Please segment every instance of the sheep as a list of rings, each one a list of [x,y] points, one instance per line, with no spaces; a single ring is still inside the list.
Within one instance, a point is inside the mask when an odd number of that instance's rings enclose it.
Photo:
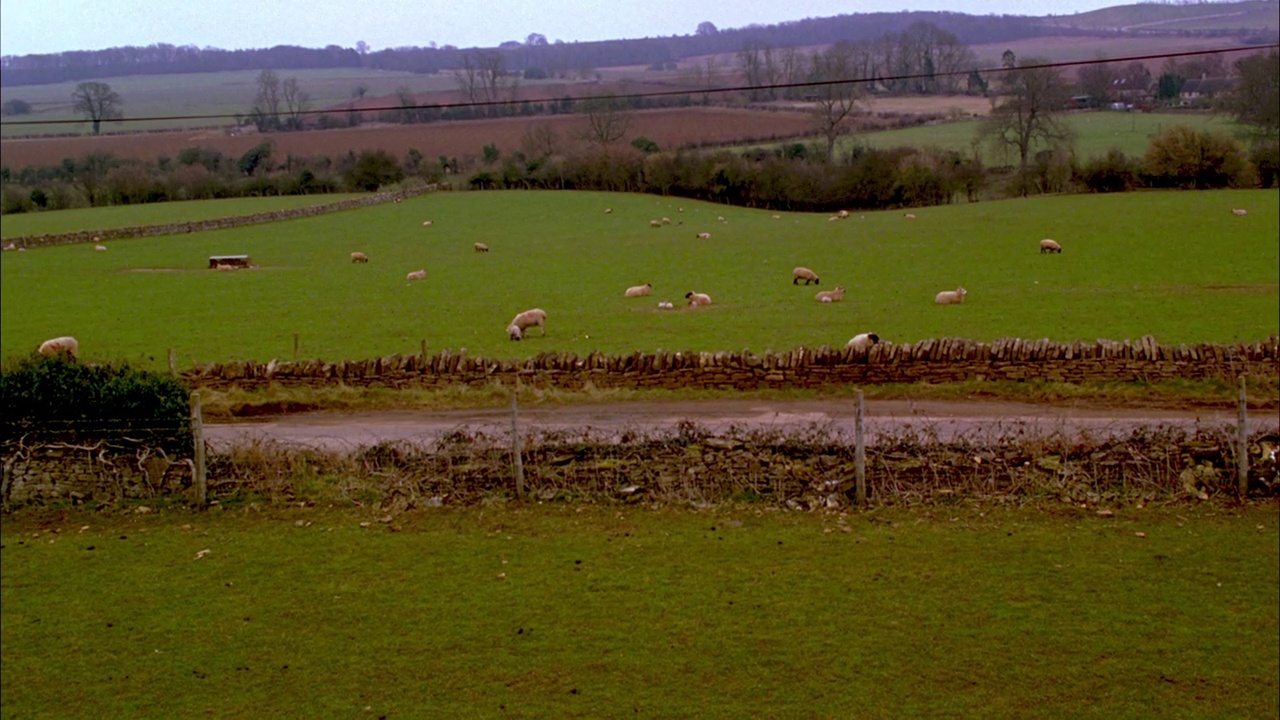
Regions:
[[[236,265],[227,263],[217,263],[214,269],[217,271],[234,271],[238,269]]]
[[[674,304],[669,301],[660,301],[658,304],[659,309],[674,309]]]
[[[628,298],[648,296],[650,294],[652,287],[650,283],[646,283],[638,286],[633,286],[626,289],[624,296]]]
[[[802,266],[798,266],[793,269],[793,285],[798,284],[800,280],[804,280],[804,284],[808,286],[811,282],[814,284],[820,284],[820,280],[816,273],[810,269]]]
[[[538,326],[541,330],[541,334],[545,336],[546,311],[538,308],[534,308],[517,314],[509,324],[507,330],[510,340],[521,340],[526,330],[531,327]]]
[[[1039,244],[1040,253],[1062,253],[1062,246],[1055,240],[1046,238],[1041,240]]]
[[[840,219],[847,219],[850,214],[848,210],[839,210],[836,216]]]
[[[3,250],[8,251],[12,251],[16,250],[16,245],[11,242],[4,245]]]
[[[692,291],[685,294],[685,298],[689,300],[689,305],[694,306],[711,305],[712,301],[709,295]]]
[[[722,222],[726,222],[726,218],[723,216],[717,216],[717,221]]]
[[[673,221],[668,217],[665,216],[661,218],[661,224],[666,225],[670,225]]]
[[[54,357],[66,354],[65,355],[72,359],[77,356],[79,347],[76,338],[69,336],[63,336],[44,341],[38,348],[39,354],[46,357]]]
[[[352,263],[369,263],[369,258],[364,252],[355,251],[350,253],[350,259]]]
[[[777,214],[773,214],[772,216],[771,214],[771,219],[776,220],[781,219],[781,215]]]
[[[711,239],[711,234],[708,232],[701,232],[696,235],[696,239]]]
[[[938,293],[935,297],[935,303],[940,305],[953,304],[963,304],[964,298],[967,294],[967,290],[962,287],[958,287],[955,291],[943,291]]]
[[[433,225],[433,221],[431,220],[427,220],[423,221],[422,226],[427,227],[429,227]]]
[[[1233,208],[1231,211],[1233,215],[1239,216],[1243,216],[1247,215],[1247,210],[1243,208]]]
[[[489,246],[482,242],[474,242],[474,248],[475,252],[489,252]]]
[[[661,227],[663,223],[657,219],[653,219],[649,221],[650,228],[651,226],[656,228]]]
[[[99,244],[95,244],[94,248],[93,249],[98,252],[104,252],[107,250],[106,246]]]
[[[907,219],[916,219],[916,218],[915,214],[911,213],[904,213],[904,218]]]
[[[842,300],[846,291],[842,286],[838,286],[832,290],[818,292],[815,296],[815,300],[826,303],[837,302]]]
[[[420,269],[420,270],[409,272],[406,276],[406,280],[408,281],[425,280],[427,275],[425,269]]]
[[[606,214],[610,214],[613,212],[612,208],[605,208],[604,213]]]
[[[846,348],[854,349],[861,352],[869,349],[880,342],[879,336],[874,333],[862,333],[854,336],[846,345]]]
[[[828,218],[828,222],[834,222],[839,220],[841,218],[837,218],[839,217],[833,215]]]

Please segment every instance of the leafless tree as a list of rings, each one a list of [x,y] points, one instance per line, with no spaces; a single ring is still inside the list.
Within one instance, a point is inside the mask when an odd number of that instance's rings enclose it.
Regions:
[[[853,74],[853,45],[845,40],[811,56],[811,81],[825,83],[814,88],[815,99],[813,114],[815,125],[827,141],[827,157],[833,158],[835,141],[839,136],[848,132],[849,121],[858,109],[867,92],[865,82],[857,82],[858,78]]]
[[[1077,73],[1077,80],[1081,93],[1089,96],[1090,106],[1097,107],[1108,104],[1112,101],[1115,82],[1118,76],[1115,68],[1111,63],[1099,62],[1081,66]],[[1095,59],[1100,60],[1106,59],[1104,55],[1099,54]]]
[[[311,105],[311,95],[300,88],[297,78],[292,77],[285,80],[282,85],[281,96],[285,107],[286,117],[285,125],[290,129],[299,130],[303,128],[303,116]]]
[[[98,82],[83,82],[78,84],[72,94],[74,112],[85,115],[92,123],[93,134],[97,135],[100,131],[100,123],[104,120],[120,119],[122,115],[122,101],[118,94],[111,89],[109,84]]]
[[[1025,173],[1031,150],[1039,144],[1051,147],[1069,144],[1073,136],[1071,130],[1062,120],[1064,104],[1070,97],[1069,88],[1056,69],[1047,67],[1032,68],[1027,66],[1048,64],[1044,58],[1030,58],[1019,61],[1018,68],[1005,73],[993,98],[993,108],[986,120],[979,127],[979,136],[998,147],[1015,150],[1018,154],[1020,171]]]
[[[607,147],[625,136],[631,124],[631,115],[612,94],[591,100],[585,104],[584,110],[587,118],[588,128],[585,134],[585,139],[602,147]]]
[[[268,69],[260,72],[256,79],[258,90],[250,116],[260,132],[278,129],[280,125],[281,81],[273,70]]]

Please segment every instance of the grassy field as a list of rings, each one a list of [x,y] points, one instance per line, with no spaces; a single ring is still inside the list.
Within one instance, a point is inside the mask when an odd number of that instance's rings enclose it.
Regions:
[[[334,203],[361,196],[357,194],[330,194],[321,195],[262,197],[157,203],[141,205],[75,209],[60,211],[6,215],[0,230],[0,237],[7,238],[34,235],[188,222],[239,216],[263,212]]]
[[[374,208],[223,231],[114,242],[104,254],[83,245],[4,253],[0,265],[0,339],[5,357],[25,353],[47,337],[74,334],[89,359],[123,358],[158,365],[174,347],[181,368],[195,361],[292,358],[294,332],[300,335],[302,356],[338,360],[417,352],[424,338],[433,352],[445,348],[494,357],[526,357],[548,351],[628,353],[638,350],[782,350],[840,344],[867,329],[894,343],[948,336],[972,338],[1135,339],[1150,333],[1162,342],[1255,341],[1275,333],[1280,322],[1280,196],[1274,191],[1156,192],[1124,195],[1047,197],[921,209],[911,221],[894,212],[858,214],[839,222],[808,214],[782,214],[639,195],[515,191],[434,194]],[[512,344],[503,329],[515,314],[532,306],[549,312],[547,335]],[[815,303],[815,288],[791,284],[791,269],[798,264],[816,269],[825,289],[842,284],[849,292],[840,304]],[[251,254],[258,269],[225,273],[206,270],[208,255]],[[679,303],[694,290],[712,295],[712,307],[658,310],[660,299]],[[961,285],[970,291],[965,305],[936,306],[934,294]],[[648,281],[655,287],[649,298],[623,299],[623,288]],[[1060,255],[1038,254],[1041,237],[1058,238],[1067,249]],[[424,267],[429,275],[424,282],[406,282],[405,273]],[[682,223],[651,229],[648,220],[666,215]],[[352,249],[370,254],[367,266],[348,262]],[[490,244],[490,253],[473,252],[476,240]],[[1243,219],[1229,213],[1232,206],[1250,209]],[[693,238],[707,230],[710,242]]]
[[[645,511],[576,506],[416,511],[383,524],[357,510],[279,508],[138,514],[5,515],[1,574],[4,716],[29,718],[314,717],[787,717],[1014,717],[1027,718],[1268,717],[1277,714],[1280,536],[1275,504],[1235,510],[1207,506],[1120,511],[1110,520],[1086,511],[882,510],[859,516],[793,514],[742,507],[712,511]]]
[[[1173,125],[1187,125],[1196,130],[1235,137],[1240,127],[1228,117],[1201,113],[1148,113],[1100,111],[1075,113],[1065,116],[1068,123],[1076,134],[1075,150],[1078,157],[1086,158],[1104,155],[1112,147],[1118,148],[1131,157],[1143,157],[1152,138]],[[972,155],[979,123],[978,119],[952,122],[897,130],[881,131],[850,136],[844,139],[844,150],[855,144],[878,148],[931,146]],[[980,146],[979,153],[987,166],[1015,165],[1019,162],[1015,151],[1002,152],[989,146]]]

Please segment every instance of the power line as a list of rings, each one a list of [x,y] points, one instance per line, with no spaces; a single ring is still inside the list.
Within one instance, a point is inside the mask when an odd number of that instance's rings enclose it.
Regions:
[[[721,94],[865,84],[968,76],[975,72],[981,75],[996,75],[1034,69],[1055,69],[1114,63],[1125,63],[1227,53],[1260,51],[1280,48],[1280,42],[1254,45],[1189,51],[1169,52],[1108,58],[1054,62],[1018,66],[882,76],[877,77],[732,86],[615,94],[591,95],[558,99],[515,99],[385,106],[356,109],[352,107],[344,111],[365,113],[373,112],[436,110],[500,107],[518,107],[566,101],[581,103],[607,100],[617,102],[679,96]],[[190,115],[160,115],[114,119],[110,122],[145,122],[162,121],[236,119],[244,117],[244,113]],[[85,119],[44,120],[0,121],[0,126],[35,126],[88,123]],[[283,113],[292,116],[330,115],[345,109],[306,110]]]

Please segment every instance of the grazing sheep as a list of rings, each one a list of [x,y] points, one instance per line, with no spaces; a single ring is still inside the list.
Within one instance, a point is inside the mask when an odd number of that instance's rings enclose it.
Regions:
[[[39,354],[46,357],[54,357],[66,354],[69,358],[75,358],[78,353],[78,342],[73,336],[63,336],[44,341],[38,348]]]
[[[104,245],[98,244],[96,244],[93,249],[98,252],[105,252],[107,249]]]
[[[652,219],[649,223],[650,227],[661,227],[663,223],[657,219]]]
[[[841,218],[837,218],[839,217],[833,215],[828,218],[828,222],[834,222],[839,220]]]
[[[815,296],[815,300],[822,302],[838,302],[842,300],[846,291],[842,286],[838,286],[832,290],[818,292]]]
[[[475,242],[474,245],[474,250],[477,252],[489,252],[489,246],[482,242]]]
[[[426,220],[421,224],[425,227],[429,227],[433,225],[433,221],[429,220]]]
[[[708,232],[697,233],[696,238],[699,239],[710,239],[712,235]]]
[[[860,351],[866,351],[876,344],[880,343],[880,338],[874,333],[862,333],[855,336],[846,344],[846,348],[850,348]]]
[[[804,284],[808,286],[811,282],[814,284],[820,284],[819,278],[815,272],[806,267],[798,266],[793,269],[793,285],[798,284],[800,280],[804,280]]]
[[[906,219],[916,219],[916,218],[915,214],[911,213],[905,213],[903,217]]]
[[[771,219],[778,220],[776,219],[781,219],[781,215],[777,214],[773,214],[772,216],[771,214]]]
[[[605,214],[610,214],[613,212],[612,208],[607,208],[604,210]]]
[[[1051,239],[1041,239],[1039,246],[1041,253],[1062,253],[1062,246],[1056,241]]]
[[[722,222],[726,222],[726,218],[723,216],[717,216],[717,221]]]
[[[674,309],[674,304],[669,301],[660,301],[657,306],[661,309]]]
[[[661,218],[661,224],[666,225],[670,225],[673,221],[668,217],[665,216]]]
[[[1247,215],[1247,210],[1242,208],[1233,208],[1231,212],[1237,216],[1243,216]]]
[[[699,306],[712,304],[712,301],[709,295],[691,291],[684,296],[688,299],[690,306]]]
[[[847,219],[850,214],[848,210],[839,210],[836,216],[840,219]]]
[[[364,252],[355,251],[350,254],[350,258],[352,263],[369,263],[369,258]]]
[[[421,269],[416,271],[410,272],[406,275],[406,280],[409,281],[425,280],[427,275],[425,269]]]
[[[649,296],[652,287],[650,283],[646,283],[638,286],[633,286],[626,289],[624,296],[629,298]]]
[[[963,304],[964,298],[967,294],[967,290],[959,286],[956,290],[939,292],[935,297],[935,303],[940,305],[953,304]]]
[[[546,313],[543,309],[534,308],[517,314],[507,327],[507,331],[511,340],[521,340],[526,330],[531,327],[538,326],[541,330],[541,334],[545,336]]]

